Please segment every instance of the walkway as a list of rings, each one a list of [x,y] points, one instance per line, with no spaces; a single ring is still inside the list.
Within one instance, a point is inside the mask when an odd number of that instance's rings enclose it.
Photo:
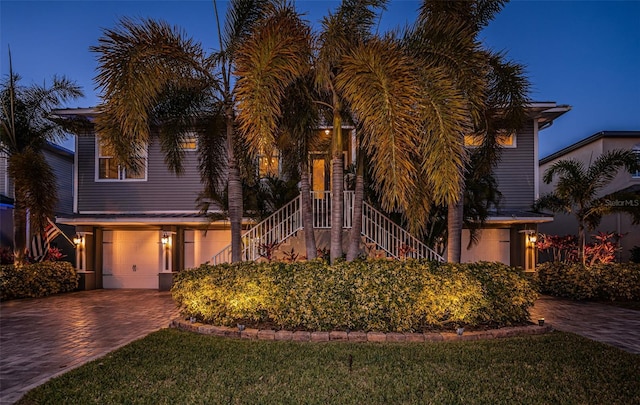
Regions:
[[[530,311],[532,321],[541,318],[545,318],[545,324],[549,323],[555,329],[566,332],[570,332],[617,347],[628,352],[640,354],[640,311],[595,303],[574,301],[545,296],[541,296],[536,302],[534,308]]]
[[[167,327],[172,319],[179,315],[169,293],[149,290],[95,290],[78,292],[38,299],[17,300],[0,303],[0,404],[12,404],[29,390],[56,376],[102,356],[113,350],[145,336],[151,332]]]

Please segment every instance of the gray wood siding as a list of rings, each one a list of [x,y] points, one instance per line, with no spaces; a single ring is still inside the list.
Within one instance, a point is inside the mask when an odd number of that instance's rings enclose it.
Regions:
[[[45,149],[44,154],[47,161],[52,168],[56,177],[57,189],[57,194],[58,200],[55,209],[55,215],[68,215],[72,214],[73,210],[73,155],[63,155],[55,152],[49,151]]]
[[[534,155],[534,143],[533,122],[531,121],[525,128],[517,133],[516,140],[517,148],[503,148],[500,161],[496,166],[494,172],[502,198],[500,208],[505,210],[514,209],[524,209],[529,210],[534,201],[535,193],[535,170],[537,170],[537,161],[538,157]]]
[[[148,148],[147,181],[96,181],[95,144],[95,136],[83,136],[78,139],[78,207],[79,213],[90,211],[103,212],[136,212],[197,211],[195,199],[202,188],[198,168],[197,151],[190,151],[185,153],[184,172],[181,176],[175,175],[167,169],[159,144],[152,141]]]
[[[7,157],[4,153],[0,153],[0,193],[8,197],[13,197],[13,188],[9,184],[7,169],[8,161]]]

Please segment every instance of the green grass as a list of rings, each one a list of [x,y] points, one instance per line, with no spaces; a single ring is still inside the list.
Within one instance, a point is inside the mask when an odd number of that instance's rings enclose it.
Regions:
[[[122,348],[98,360],[71,371],[27,393],[18,404],[121,404],[128,403],[151,404],[331,404],[596,404],[640,404],[640,357],[575,335],[557,332],[545,335],[471,342],[397,344],[305,343],[234,340],[165,329]]]

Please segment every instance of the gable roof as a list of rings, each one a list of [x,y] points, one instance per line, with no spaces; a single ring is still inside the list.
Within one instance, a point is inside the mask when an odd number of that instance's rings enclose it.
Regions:
[[[640,131],[601,131],[570,145],[539,160],[539,164],[544,164],[561,157],[570,152],[603,138],[636,138],[640,139]]]

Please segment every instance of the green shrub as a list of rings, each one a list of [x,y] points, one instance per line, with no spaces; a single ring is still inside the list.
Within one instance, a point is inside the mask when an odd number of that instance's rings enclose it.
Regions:
[[[440,264],[424,261],[402,261],[376,260],[345,262],[330,265],[322,260],[304,262],[247,262],[214,266],[206,265],[181,272],[175,276],[172,295],[185,316],[193,316],[202,321],[220,325],[234,326],[238,323],[258,324],[267,322],[277,328],[316,330],[412,331],[448,327],[455,324],[474,326],[487,323],[506,325],[524,322],[528,319],[528,308],[532,306],[537,294],[519,271],[500,264],[488,263],[466,264]]]
[[[640,264],[628,263],[613,263],[599,264],[588,267],[578,263],[573,264],[554,262],[542,263],[538,268],[538,278],[540,293],[581,300],[586,299],[613,300],[640,300]]]
[[[38,263],[28,264],[18,267],[11,265],[4,265],[0,266],[0,300],[6,300],[18,298],[37,297],[41,297],[53,294],[72,291],[77,289],[79,276],[70,262],[63,262],[45,261]]]

